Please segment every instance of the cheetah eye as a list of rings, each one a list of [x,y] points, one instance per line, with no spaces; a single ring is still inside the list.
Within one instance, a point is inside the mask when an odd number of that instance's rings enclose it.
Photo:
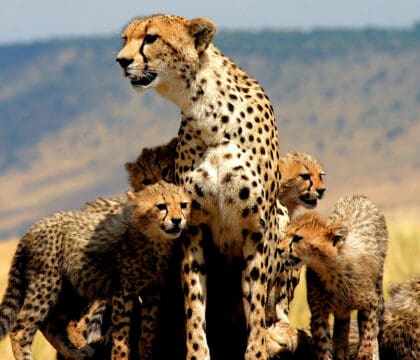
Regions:
[[[188,203],[186,202],[182,202],[180,205],[181,209],[186,209],[188,205]]]
[[[141,180],[141,183],[144,185],[148,185],[152,184],[152,181],[149,179],[145,179]]]
[[[320,180],[324,180],[323,179],[326,174],[327,173],[320,173],[319,176]]]
[[[167,210],[167,205],[165,204],[157,204],[156,206],[160,211]]]
[[[308,174],[301,174],[299,176],[304,180],[306,180],[304,181],[310,180],[310,175]]]
[[[149,34],[144,37],[144,44],[146,44],[146,45],[154,43],[158,38],[159,36],[155,34]]]
[[[292,238],[292,242],[296,242],[295,243],[299,242],[302,238],[302,236],[296,235],[295,234]]]

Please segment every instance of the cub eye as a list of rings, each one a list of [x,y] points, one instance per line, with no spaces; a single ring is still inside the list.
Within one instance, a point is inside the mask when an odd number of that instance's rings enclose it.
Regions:
[[[161,210],[167,210],[167,205],[165,204],[157,204],[156,206],[159,210],[163,211]]]
[[[188,203],[186,202],[182,202],[180,205],[181,209],[186,209],[188,205]]]
[[[326,174],[327,173],[320,173],[319,176],[320,180],[324,180],[323,179]]]
[[[304,180],[306,180],[304,181],[310,180],[310,175],[308,174],[301,174],[299,176]]]
[[[149,34],[144,37],[144,44],[151,44],[156,41],[159,36],[157,35],[156,35]]]
[[[292,242],[296,242],[295,243],[299,242],[302,238],[302,236],[296,235],[295,234],[292,238]]]

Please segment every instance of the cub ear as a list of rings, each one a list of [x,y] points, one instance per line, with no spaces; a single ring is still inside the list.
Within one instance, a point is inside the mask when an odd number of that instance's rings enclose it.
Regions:
[[[329,226],[329,234],[330,238],[332,241],[334,246],[338,247],[338,248],[342,246],[348,234],[349,230],[347,225],[342,223],[336,223],[338,224],[333,224]]]
[[[132,201],[136,199],[136,195],[131,191],[127,191],[126,194],[128,199]]]
[[[195,43],[195,47],[199,55],[200,54],[205,51],[212,40],[215,34],[216,30],[216,26],[214,22],[209,19],[205,18],[196,18],[189,21],[187,25],[189,30],[190,35],[194,38]]]

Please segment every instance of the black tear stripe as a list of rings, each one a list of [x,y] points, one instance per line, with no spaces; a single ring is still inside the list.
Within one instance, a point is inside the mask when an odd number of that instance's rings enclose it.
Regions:
[[[145,43],[144,38],[143,41],[140,47],[139,51],[140,55],[143,57],[143,61],[146,65],[148,62],[148,61],[144,53],[144,49]],[[148,27],[146,25],[145,32],[147,34]],[[146,68],[147,70],[147,65]]]

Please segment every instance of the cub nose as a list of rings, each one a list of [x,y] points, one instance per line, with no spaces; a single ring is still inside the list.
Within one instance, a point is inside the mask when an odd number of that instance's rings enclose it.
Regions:
[[[180,218],[172,218],[171,221],[173,224],[174,225],[179,225],[181,223],[182,219]]]
[[[320,199],[321,199],[326,189],[324,188],[319,188],[321,189],[317,189],[316,192],[317,192]]]
[[[122,68],[126,69],[133,61],[133,59],[130,59],[123,57],[119,58],[116,58],[116,61],[119,63]]]

